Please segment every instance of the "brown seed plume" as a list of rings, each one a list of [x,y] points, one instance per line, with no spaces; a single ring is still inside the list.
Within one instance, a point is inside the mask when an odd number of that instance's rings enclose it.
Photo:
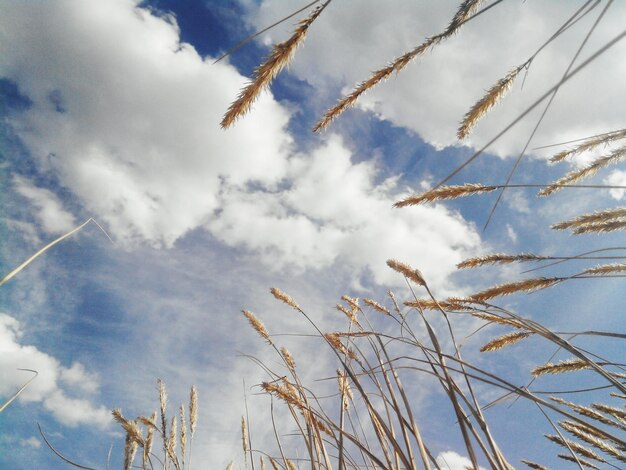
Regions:
[[[274,287],[269,290],[276,299],[281,301],[295,309],[299,311],[301,310],[300,308],[293,298],[279,289]]]
[[[247,430],[246,421],[244,416],[242,416],[241,421],[242,446],[244,454],[248,451],[248,445]]]
[[[626,457],[613,446],[605,440],[586,431],[590,428],[584,428],[580,426],[573,425],[573,423],[563,422],[559,425],[574,436],[582,441],[603,452],[622,461],[626,461]]]
[[[284,347],[280,349],[282,357],[287,365],[292,371],[295,370],[295,365],[296,367],[295,361],[292,355],[288,349]]]
[[[275,45],[271,53],[264,63],[255,70],[253,79],[240,93],[238,97],[230,106],[221,123],[222,128],[229,128],[237,119],[245,114],[250,110],[253,103],[258,97],[262,90],[266,88],[280,71],[290,62],[296,50],[304,41],[308,30],[311,25],[323,11],[327,3],[314,9],[310,15],[299,23],[290,38],[283,42]]]
[[[273,344],[268,331],[262,322],[251,312],[247,310],[242,310],[243,314],[248,320],[250,324],[257,332],[262,337],[270,344]]]
[[[469,299],[477,301],[486,301],[497,297],[511,295],[518,292],[530,292],[547,288],[552,286],[564,280],[564,278],[547,278],[541,277],[503,284],[492,287],[478,293],[471,295]]]
[[[593,175],[606,166],[617,163],[626,157],[626,145],[617,149],[608,155],[598,158],[588,165],[580,169],[569,172],[563,177],[539,191],[539,196],[547,196],[561,189],[562,185],[572,184]]]
[[[346,110],[354,105],[361,95],[382,81],[387,79],[394,72],[399,72],[403,69],[413,60],[417,57],[422,55],[433,47],[456,33],[463,23],[467,21],[476,11],[482,0],[465,0],[461,4],[449,25],[444,32],[428,38],[418,46],[412,50],[398,57],[388,65],[376,71],[366,80],[357,85],[355,89],[347,96],[343,98],[332,108],[328,110],[325,114],[316,124],[313,129],[314,132],[318,132],[326,128],[329,124]]]
[[[499,102],[502,98],[510,89],[515,79],[524,67],[516,67],[503,78],[490,88],[485,95],[477,102],[471,108],[464,117],[457,131],[457,136],[461,141],[466,137],[481,118],[485,116],[488,111]]]
[[[626,207],[619,207],[605,210],[579,216],[569,220],[552,225],[551,228],[558,230],[562,230],[581,226],[589,224],[598,224],[626,217]]]
[[[592,469],[596,470],[600,470],[601,469],[590,462],[589,462],[581,458],[577,459],[570,455],[566,454],[558,454],[557,456],[562,459],[576,463],[578,462],[583,466]]]
[[[480,318],[489,322],[499,324],[511,326],[520,329],[525,328],[523,324],[517,320],[511,318],[507,318],[492,314],[488,313],[480,312],[471,312],[471,315],[475,317]]]
[[[564,439],[557,435],[545,435],[546,438],[557,444],[567,448],[569,447],[572,451],[578,454],[596,461],[604,463],[606,460],[592,450],[576,442],[566,439]]]
[[[589,407],[575,404],[562,399],[558,397],[550,397],[551,400],[555,402],[566,406],[570,408],[579,414],[585,416],[602,423],[610,426],[626,430],[626,426],[623,425],[613,420],[608,418],[602,414]]]
[[[421,274],[419,270],[411,268],[408,264],[403,263],[393,259],[387,260],[387,264],[390,268],[399,273],[403,275],[408,279],[412,281],[416,284],[422,286],[426,286],[426,283]]]
[[[487,255],[486,256],[469,258],[457,264],[457,268],[460,269],[474,268],[489,264],[507,264],[515,262],[538,261],[546,259],[546,257],[533,254],[528,254],[524,253],[515,255],[509,255],[498,253]]]
[[[481,193],[491,192],[497,189],[497,186],[487,186],[475,183],[467,183],[463,185],[444,186],[430,190],[420,194],[408,197],[395,203],[393,207],[398,208],[443,200],[455,199],[461,197],[465,197]]]
[[[373,308],[375,310],[386,315],[390,315],[390,311],[379,303],[372,299],[368,298],[363,298],[364,303],[369,306]]]
[[[197,390],[195,385],[192,385],[190,393],[189,412],[189,419],[190,435],[192,439],[195,432],[197,420],[198,411],[197,396]]]
[[[482,352],[488,352],[495,351],[517,342],[534,334],[530,332],[514,332],[496,338],[485,344],[480,350]]]
[[[578,371],[588,369],[591,367],[587,362],[580,359],[571,359],[569,360],[561,361],[555,364],[553,363],[547,363],[543,365],[537,367],[531,371],[531,375],[538,376],[548,374],[558,374],[562,373]]]
[[[606,222],[586,224],[580,226],[572,230],[572,234],[577,235],[591,233],[603,233],[626,229],[626,220],[615,220]]]
[[[626,129],[621,129],[593,137],[586,140],[572,149],[564,150],[554,155],[549,161],[552,163],[560,162],[566,158],[592,149],[604,144],[605,145],[612,141],[619,140],[626,137]]]
[[[536,470],[550,470],[549,468],[534,462],[524,459],[522,459],[521,462],[528,466],[530,468]]]
[[[598,276],[605,275],[615,273],[621,273],[626,272],[626,263],[616,263],[614,264],[606,264],[593,267],[583,271],[583,274],[592,275],[600,275]]]

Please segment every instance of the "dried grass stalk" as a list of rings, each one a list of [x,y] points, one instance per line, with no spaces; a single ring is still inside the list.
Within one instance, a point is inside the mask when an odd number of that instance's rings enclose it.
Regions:
[[[528,332],[513,332],[496,338],[485,344],[480,350],[482,352],[489,352],[498,350],[515,343],[519,341],[532,335],[534,333]]]
[[[609,414],[617,418],[623,422],[626,422],[626,411],[622,409],[603,404],[599,403],[595,403],[590,405],[595,409],[604,413]]]
[[[497,186],[487,186],[476,183],[467,183],[462,185],[448,186],[442,186],[417,195],[411,196],[395,203],[393,207],[398,208],[417,205],[430,202],[454,199],[461,197],[465,197],[481,193],[491,192],[497,189]]]
[[[192,385],[190,393],[189,412],[189,420],[190,434],[190,438],[193,438],[194,433],[196,428],[198,411],[197,394],[197,390],[195,385]]]
[[[379,303],[372,299],[368,298],[364,298],[363,300],[365,304],[371,307],[375,310],[386,315],[390,315],[390,311]]]
[[[244,309],[242,311],[244,315],[248,320],[250,324],[257,332],[262,337],[270,344],[273,344],[268,331],[264,325],[253,313],[249,311]]]
[[[625,430],[626,430],[626,426],[623,425],[609,418],[589,407],[575,404],[562,399],[558,397],[550,397],[551,400],[555,402],[566,406],[583,416],[588,417],[594,420],[607,425]]]
[[[301,311],[300,307],[298,305],[292,297],[277,288],[274,287],[269,290],[276,299],[281,301],[295,309]]]
[[[537,367],[531,371],[531,375],[538,376],[548,374],[557,374],[578,371],[592,368],[587,362],[581,359],[571,359],[569,360],[561,361],[557,364],[551,363],[547,363]]]
[[[567,421],[562,423],[559,423],[561,427],[569,432],[574,436],[601,451],[621,461],[626,461],[626,457],[614,447],[606,442],[606,440],[593,435],[591,433],[587,432],[579,426],[571,426]]]
[[[559,152],[552,157],[549,161],[552,163],[560,162],[566,158],[592,149],[604,144],[605,145],[612,141],[619,140],[626,137],[626,129],[623,129],[611,132],[590,138],[573,148]]]
[[[179,409],[180,425],[180,445],[181,465],[184,469],[185,465],[185,457],[187,445],[187,427],[185,413],[185,407],[181,404]]]
[[[606,264],[597,266],[583,271],[583,274],[592,275],[605,275],[615,273],[626,272],[626,263],[616,263],[614,264]]]
[[[582,168],[570,172],[558,180],[542,189],[538,194],[541,196],[547,196],[561,189],[562,185],[572,184],[595,174],[601,169],[609,165],[617,163],[626,157],[626,145],[617,149],[608,155],[603,157],[598,158],[588,165]]]
[[[551,278],[539,277],[515,282],[507,283],[495,286],[470,296],[469,299],[477,301],[486,301],[497,297],[511,295],[520,292],[530,292],[547,288],[552,286],[564,280],[564,278]]]
[[[282,347],[280,350],[282,356],[285,362],[289,368],[293,371],[295,371],[295,367],[296,367],[295,361],[291,353],[290,352],[286,347]]]
[[[352,359],[356,360],[357,358],[356,354],[349,348],[344,345],[341,341],[339,335],[332,333],[324,334],[324,337],[333,348],[348,357]]]
[[[421,286],[426,286],[426,283],[421,274],[419,270],[414,269],[407,264],[398,261],[393,259],[387,260],[387,264],[390,268],[399,273],[403,275],[408,279]]]
[[[349,310],[342,305],[338,303],[335,307],[335,308],[343,313],[344,313],[351,323],[355,324],[360,325],[356,316],[357,310],[353,308]]]
[[[130,439],[134,441],[138,444],[142,446],[144,445],[144,440],[141,432],[136,421],[126,419],[119,408],[117,408],[112,410],[112,414],[115,421],[119,423],[126,432]]]
[[[521,462],[528,466],[530,468],[537,470],[550,470],[549,468],[534,462],[524,459],[522,459]]]
[[[147,469],[152,448],[154,440],[154,433],[155,429],[158,429],[156,425],[157,414],[155,410],[149,419],[144,421],[140,419],[147,428],[145,443],[143,450],[142,469]],[[149,423],[146,425],[146,421]]]
[[[582,226],[588,224],[595,224],[607,222],[612,220],[626,217],[626,207],[619,207],[605,210],[579,216],[569,220],[552,225],[551,228],[558,230],[562,230],[574,227]]]
[[[545,256],[524,253],[515,255],[509,255],[498,253],[487,255],[486,256],[469,258],[457,264],[457,269],[463,269],[479,267],[489,264],[507,264],[515,262],[538,261],[547,259]]]
[[[626,221],[616,220],[618,221],[613,221],[598,223],[586,224],[576,228],[571,232],[576,235],[582,234],[593,233],[603,233],[626,229]]]
[[[248,451],[248,447],[247,428],[246,421],[244,416],[242,416],[241,421],[241,428],[242,442],[242,446],[244,454]]]
[[[569,448],[574,452],[584,457],[604,463],[607,461],[602,457],[589,448],[578,443],[567,439],[564,439],[557,435],[545,435],[545,437],[555,443],[564,447]]]
[[[570,455],[564,454],[558,454],[557,456],[562,459],[576,463],[578,463],[578,462],[583,466],[592,469],[599,470],[601,469],[590,462],[589,462],[581,458],[577,459]]]
[[[346,110],[354,105],[361,95],[382,81],[387,79],[394,72],[399,72],[403,69],[413,60],[417,57],[422,55],[433,47],[456,33],[463,23],[467,21],[476,11],[482,0],[465,0],[461,4],[449,25],[444,32],[428,38],[421,44],[412,50],[398,57],[391,63],[385,67],[376,71],[366,80],[362,82],[347,96],[343,98],[332,108],[328,110],[325,114],[316,124],[313,129],[314,132],[318,132],[326,128],[329,124]]]
[[[240,93],[238,97],[230,106],[221,123],[222,128],[229,128],[237,119],[245,114],[250,110],[253,103],[264,89],[268,87],[271,82],[275,77],[291,60],[296,50],[304,41],[308,30],[311,25],[325,8],[325,4],[314,9],[308,17],[300,22],[290,38],[283,42],[275,45],[271,53],[264,63],[255,70],[253,79]]]
[[[421,299],[405,301],[404,304],[408,307],[426,310],[436,310],[443,309],[447,311],[468,310],[472,310],[472,307],[461,301],[464,299],[451,299],[436,301],[432,299],[420,298]]]
[[[399,314],[401,313],[399,306],[394,293],[390,290],[389,291],[388,289],[387,294],[391,300],[394,306],[394,310]]]
[[[494,106],[495,106],[510,89],[514,81],[523,67],[516,67],[489,89],[483,98],[474,104],[464,117],[457,131],[457,136],[461,141],[466,137],[481,118]]]
[[[511,326],[520,329],[525,328],[523,324],[517,320],[510,318],[502,317],[494,314],[482,312],[471,312],[471,315],[477,318],[480,318],[489,322],[498,324]]]
[[[341,370],[337,370],[338,386],[342,399],[342,405],[344,410],[348,410],[349,404],[353,398],[353,394],[348,381],[347,376],[345,372]]]

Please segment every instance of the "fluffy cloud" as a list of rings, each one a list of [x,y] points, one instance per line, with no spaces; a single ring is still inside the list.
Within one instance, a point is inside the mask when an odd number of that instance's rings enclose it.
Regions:
[[[453,451],[446,451],[439,454],[436,460],[439,466],[444,470],[464,470],[468,468],[472,468],[472,463],[469,458],[460,455]],[[484,470],[483,467],[480,467],[481,470]]]
[[[22,402],[42,402],[45,409],[52,413],[59,422],[69,426],[88,424],[103,428],[111,422],[107,408],[94,406],[89,400],[69,397],[59,382],[64,382],[72,387],[72,394],[82,389],[97,391],[97,382],[95,376],[86,372],[82,364],[76,363],[69,369],[62,366],[58,360],[30,345],[21,344],[19,340],[21,335],[20,326],[17,320],[8,315],[0,313],[0,372],[2,379],[0,383],[0,395],[8,400],[33,374],[17,369],[29,369],[38,371],[36,379],[19,395],[18,400]]]
[[[372,110],[382,118],[416,131],[427,141],[437,146],[457,145],[456,129],[462,116],[488,89],[513,68],[525,62],[580,6],[565,2],[503,2],[464,26],[460,32],[363,97],[358,105],[363,109]],[[358,9],[350,2],[333,2],[312,27],[304,47],[298,52],[292,67],[293,74],[317,87],[326,107],[334,103],[338,86],[349,92],[355,84],[369,77],[372,70],[386,65],[389,61],[418,45],[426,36],[442,32],[458,7],[459,1],[430,3],[398,1],[391,4],[369,0],[359,3]],[[626,116],[624,108],[615,97],[622,95],[626,63],[620,59],[626,52],[626,38],[562,87],[533,142],[537,145],[554,143],[621,128]],[[520,76],[509,94],[476,129],[467,142],[472,146],[482,146],[547,90],[559,81],[584,37],[601,10],[599,6],[535,57],[527,75]],[[577,65],[622,31],[626,5],[613,3],[585,47]],[[245,2],[249,9],[248,19],[252,29],[259,29],[294,9],[289,2],[282,0],[265,0],[259,5]],[[502,155],[518,154],[540,115],[534,112],[490,149]],[[260,40],[267,42],[280,39],[292,26],[287,22],[280,29],[271,31]]]
[[[608,185],[622,186],[626,186],[626,171],[614,170],[603,182]],[[611,196],[615,199],[619,200],[623,199],[625,191],[624,189],[616,189],[618,188],[609,190]]]
[[[55,194],[46,189],[37,187],[25,178],[17,176],[13,176],[13,181],[15,189],[19,194],[28,199],[37,210],[37,217],[43,229],[47,232],[53,234],[58,234],[70,231],[75,225],[75,219],[71,214],[64,210],[61,202]]]
[[[223,180],[238,184],[247,181],[273,182],[282,177],[290,138],[282,129],[289,115],[268,93],[261,97],[253,115],[226,133],[219,128],[220,117],[245,80],[232,66],[204,61],[190,45],[179,42],[179,31],[174,21],[155,17],[129,0],[116,0],[109,2],[66,1],[43,4],[13,4],[3,9],[0,55],[0,74],[16,82],[22,92],[32,100],[33,106],[15,118],[14,126],[42,167],[58,174],[62,184],[79,196],[89,210],[110,226],[112,232],[126,241],[146,239],[156,244],[168,245],[189,230],[198,226],[216,209],[216,195]]]
[[[33,105],[13,118],[13,125],[43,169],[51,171],[82,201],[92,216],[107,224],[112,235],[129,245],[146,240],[156,246],[169,246],[189,231],[203,226],[230,246],[243,246],[259,254],[271,266],[291,265],[303,268],[324,268],[339,260],[361,272],[371,271],[377,283],[398,281],[398,277],[385,268],[385,260],[393,256],[423,268],[433,285],[440,285],[465,253],[479,243],[478,235],[460,216],[442,207],[418,208],[395,212],[390,206],[401,194],[392,179],[377,187],[374,181],[376,167],[371,163],[352,164],[350,151],[337,137],[327,136],[309,155],[295,154],[292,137],[285,129],[290,114],[268,92],[261,97],[252,114],[227,131],[219,128],[220,117],[245,80],[232,66],[201,58],[192,47],[179,41],[179,32],[174,18],[158,18],[129,0],[118,0],[93,4],[70,0],[42,5],[17,4],[5,9],[0,49],[0,73],[15,81]],[[16,179],[20,191],[40,206],[46,198],[45,214],[59,206],[54,197],[34,188],[23,179]],[[7,47],[19,42],[20,48]]]
[[[250,249],[259,251],[267,264],[279,268],[286,264],[292,264],[302,268],[326,268],[336,261],[357,270],[369,270],[378,284],[397,284],[403,280],[384,265],[387,258],[398,258],[422,269],[429,282],[441,288],[456,263],[479,245],[479,237],[475,230],[458,215],[441,206],[393,209],[392,205],[400,196],[395,179],[390,179],[379,185],[374,184],[376,169],[372,162],[351,163],[350,154],[338,136],[331,136],[325,144],[310,155],[296,157],[290,160],[287,172],[289,188],[271,193],[250,193],[237,187],[224,194],[223,213],[210,224],[210,230],[226,243],[236,246],[242,244]]]

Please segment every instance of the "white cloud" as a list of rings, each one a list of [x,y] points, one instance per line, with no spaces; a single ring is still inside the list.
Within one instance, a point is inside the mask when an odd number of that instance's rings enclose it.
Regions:
[[[47,232],[53,234],[58,234],[67,232],[75,227],[75,220],[73,216],[63,208],[63,205],[56,195],[49,190],[35,186],[27,179],[16,175],[13,178],[13,183],[16,190],[19,194],[28,199],[37,210],[37,217],[43,229]]]
[[[372,162],[351,163],[350,154],[338,136],[331,135],[324,145],[315,150],[311,155],[295,157],[290,160],[287,173],[290,186],[282,191],[251,193],[236,187],[224,194],[223,213],[210,224],[211,231],[227,244],[242,245],[259,252],[266,263],[278,269],[288,263],[301,268],[324,268],[336,261],[359,271],[369,270],[378,284],[400,285],[404,280],[385,266],[387,258],[397,258],[422,269],[429,282],[441,289],[456,264],[479,245],[479,237],[475,230],[458,215],[442,206],[416,207],[400,210],[392,208],[392,204],[401,197],[394,178],[378,185],[374,183],[376,168]]]
[[[26,439],[21,439],[20,441],[20,445],[24,447],[31,447],[35,449],[37,449],[41,447],[41,441],[32,435],[30,438]]]
[[[439,454],[436,459],[437,462],[442,469],[443,470],[465,470],[468,468],[472,468],[472,463],[470,459],[466,457],[460,455],[453,451],[446,451]],[[484,470],[483,467],[478,467],[482,470]]]
[[[93,375],[88,374],[82,365],[76,363],[69,369],[62,366],[58,360],[30,345],[21,344],[19,340],[21,335],[19,322],[14,318],[0,312],[0,395],[6,399],[10,397],[28,380],[33,376],[30,372],[22,371],[17,369],[29,369],[38,371],[37,376],[19,396],[18,400],[22,402],[42,402],[45,408],[54,415],[60,423],[70,426],[75,426],[81,424],[89,424],[97,427],[104,428],[110,423],[109,411],[101,406],[95,406],[87,400],[69,397],[64,389],[60,387],[59,378],[66,377],[76,378],[81,375],[89,378],[91,386],[96,392]],[[77,388],[82,387],[74,387],[71,394],[75,394]]]
[[[461,118],[486,90],[515,67],[526,61],[580,6],[565,2],[503,2],[465,25],[458,33],[361,98],[359,105],[394,123],[416,131],[427,141],[437,146],[457,145],[456,129]],[[332,3],[311,28],[305,45],[295,57],[291,70],[299,78],[310,82],[324,99],[324,106],[332,106],[337,98],[334,91],[340,86],[349,92],[356,83],[368,78],[372,70],[385,66],[391,60],[418,45],[423,39],[444,29],[458,7],[458,1],[436,2],[397,1],[392,3],[370,0],[360,2],[358,9],[350,2]],[[625,109],[615,97],[622,94],[622,78],[626,73],[626,62],[620,59],[626,54],[625,39],[562,87],[532,144],[543,145],[573,139],[621,128],[625,118]],[[584,37],[601,10],[601,5],[534,58],[522,87],[523,76],[514,84],[510,93],[477,127],[468,141],[469,145],[482,146],[560,79]],[[622,31],[626,4],[614,2],[585,47],[577,65]],[[265,0],[261,4],[247,3],[249,9],[248,20],[256,30],[294,9],[286,0]],[[500,154],[519,154],[540,113],[535,112],[490,149]],[[276,40],[293,27],[286,22],[279,30],[268,33]]]
[[[604,184],[608,185],[621,186],[626,186],[626,171],[618,170],[613,170],[604,180]],[[623,199],[626,190],[622,189],[614,188],[616,189],[610,189],[609,192],[612,197],[617,200]]]
[[[179,32],[176,24],[156,17],[127,0],[91,3],[68,1],[43,4],[15,3],[4,8],[0,41],[0,74],[18,83],[21,92],[32,100],[33,106],[12,121],[20,136],[43,168],[58,173],[62,184],[78,195],[93,215],[110,226],[112,233],[127,242],[146,239],[155,244],[169,245],[186,232],[200,225],[216,208],[216,199],[222,179],[237,185],[248,181],[274,182],[282,177],[291,139],[282,129],[288,118],[287,112],[267,93],[259,99],[253,114],[228,131],[221,130],[218,124],[223,113],[246,79],[225,63],[214,64],[201,58],[191,46],[179,43]]]
[[[93,4],[70,0],[42,5],[16,4],[7,10],[4,34],[21,47],[0,49],[0,72],[15,81],[33,102],[32,108],[13,119],[20,135],[43,168],[56,172],[62,183],[79,197],[95,218],[108,224],[111,235],[129,244],[146,240],[155,245],[169,246],[190,230],[204,226],[228,245],[245,247],[258,253],[271,266],[293,265],[303,268],[324,268],[339,260],[361,272],[371,271],[377,283],[399,283],[401,279],[385,267],[385,260],[393,256],[420,267],[434,286],[441,286],[457,262],[480,242],[477,234],[460,216],[442,207],[415,208],[399,211],[390,209],[399,192],[392,178],[378,187],[373,182],[377,170],[373,163],[352,164],[350,152],[337,136],[329,136],[309,155],[294,154],[291,136],[284,130],[289,113],[268,94],[263,95],[251,114],[226,132],[217,123],[245,79],[227,64],[203,60],[190,45],[180,43],[176,21],[158,18],[124,0]]]

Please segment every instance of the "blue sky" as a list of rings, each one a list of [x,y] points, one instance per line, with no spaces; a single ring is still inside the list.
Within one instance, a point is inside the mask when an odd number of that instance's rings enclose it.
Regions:
[[[312,333],[305,322],[269,296],[269,288],[276,285],[294,296],[324,330],[346,328],[334,307],[343,294],[384,300],[388,288],[405,297],[404,280],[384,265],[395,257],[420,269],[439,296],[463,294],[522,275],[517,267],[456,274],[454,265],[464,258],[490,252],[528,252],[570,255],[600,247],[623,245],[623,234],[576,236],[549,230],[549,225],[580,213],[620,205],[620,191],[564,190],[549,199],[538,199],[530,189],[508,191],[491,225],[482,233],[494,196],[398,210],[391,204],[440,181],[558,81],[604,2],[536,57],[526,76],[462,144],[454,137],[459,120],[488,87],[525,60],[576,10],[579,2],[506,1],[467,24],[460,33],[372,91],[321,135],[309,132],[316,120],[346,91],[372,71],[445,27],[457,8],[456,2],[360,2],[332,2],[313,26],[288,71],[283,72],[247,116],[225,131],[218,126],[223,114],[272,44],[288,37],[296,19],[288,20],[215,65],[213,59],[244,38],[296,9],[287,1],[106,1],[19,2],[0,0],[0,172],[3,189],[0,229],[3,239],[0,263],[5,274],[50,241],[92,217],[105,228],[112,242],[93,224],[45,253],[0,289],[0,398],[8,398],[29,376],[16,368],[34,368],[41,374],[0,417],[0,468],[66,468],[41,442],[35,423],[39,422],[58,449],[82,464],[103,468],[112,444],[114,469],[121,461],[123,437],[109,415],[118,406],[128,415],[150,414],[156,406],[156,378],[165,380],[173,408],[186,400],[190,384],[198,385],[201,415],[193,453],[200,468],[243,468],[239,431],[245,380],[257,445],[273,443],[266,422],[269,402],[253,387],[266,377],[244,354],[276,361],[239,312],[244,307],[256,312],[274,333]],[[623,128],[626,44],[620,42],[561,88],[530,148]],[[540,294],[512,297],[503,304],[559,330],[622,330],[624,300],[622,279],[572,281]],[[519,403],[505,413],[491,412],[503,449],[513,463],[527,457],[551,464],[555,451],[540,437],[549,427],[531,406]],[[502,183],[540,114],[533,112],[452,181]],[[532,340],[494,361],[476,354],[493,329],[467,341],[469,357],[524,384],[530,368],[547,360],[553,350]],[[281,337],[312,378],[334,372],[331,359],[316,356],[320,343],[310,337]],[[529,151],[513,182],[545,184],[571,168],[546,165],[550,150]],[[623,30],[625,4],[613,4],[584,48],[579,63]],[[446,432],[453,418],[444,414],[428,431],[434,451],[463,453],[461,439]],[[414,384],[426,420],[441,400],[428,385]],[[598,174],[593,182],[626,186],[624,167],[614,166]],[[593,345],[612,355],[623,353],[618,344]],[[524,447],[509,426],[538,431],[524,434]],[[584,264],[556,268],[549,273],[575,273]]]

